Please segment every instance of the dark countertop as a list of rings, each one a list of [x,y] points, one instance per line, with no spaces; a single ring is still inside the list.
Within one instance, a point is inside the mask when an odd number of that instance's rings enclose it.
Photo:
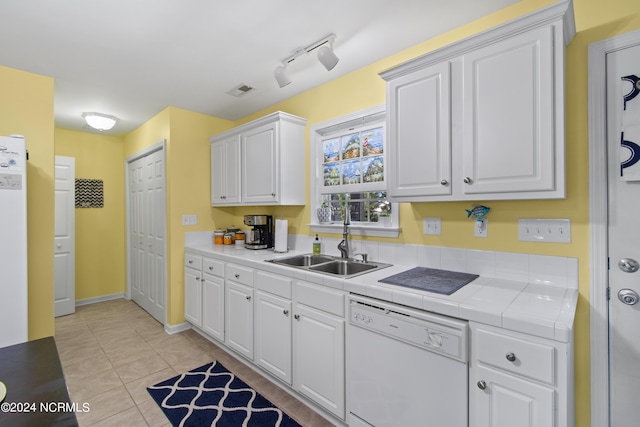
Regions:
[[[0,380],[6,385],[7,393],[0,411],[0,426],[78,426],[74,409],[82,411],[82,403],[72,404],[68,392],[54,338],[45,338],[2,348],[0,348]]]

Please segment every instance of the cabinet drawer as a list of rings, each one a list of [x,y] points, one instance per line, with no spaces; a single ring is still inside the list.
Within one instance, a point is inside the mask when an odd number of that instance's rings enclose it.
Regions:
[[[220,277],[225,277],[225,266],[224,262],[208,258],[203,258],[203,273],[209,274]]]
[[[185,267],[187,267],[192,268],[197,270],[201,270],[202,266],[202,258],[201,256],[188,253],[185,253],[185,263],[184,261]]]
[[[292,280],[289,278],[271,274],[257,270],[256,275],[256,281],[255,286],[256,288],[287,299],[291,299],[291,286]]]
[[[225,278],[231,280],[244,284],[248,286],[253,286],[253,270],[249,268],[244,267],[233,264],[227,264],[225,267]]]
[[[551,345],[530,341],[485,330],[478,329],[475,337],[476,341],[475,345],[477,361],[514,373],[553,385],[555,381],[555,348]]]
[[[315,285],[309,283],[297,281],[294,289],[296,302],[304,304],[344,318],[345,314],[344,297],[344,293],[340,291]]]

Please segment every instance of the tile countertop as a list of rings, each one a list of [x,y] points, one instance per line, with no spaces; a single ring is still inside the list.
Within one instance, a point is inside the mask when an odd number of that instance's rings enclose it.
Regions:
[[[562,342],[569,342],[572,338],[573,325],[578,297],[578,289],[481,276],[451,295],[444,295],[378,282],[378,280],[407,270],[416,266],[396,263],[390,267],[346,279],[266,262],[268,260],[303,254],[310,251],[291,250],[286,253],[276,253],[272,250],[250,250],[235,246],[214,245],[210,243],[195,242],[186,244],[185,250],[204,256],[212,256],[218,259],[330,287],[453,317],[482,323]]]

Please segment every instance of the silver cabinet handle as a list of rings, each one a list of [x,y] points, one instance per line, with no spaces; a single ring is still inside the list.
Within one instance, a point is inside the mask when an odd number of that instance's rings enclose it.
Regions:
[[[194,262],[191,260],[189,260],[188,263],[191,264]]]
[[[294,314],[294,318],[299,321],[300,319],[300,315],[296,314],[295,316]]]
[[[210,271],[213,271],[213,267],[211,266],[208,267]]]
[[[486,382],[483,380],[481,380],[477,382],[478,389],[485,390],[487,386]]]
[[[200,277],[196,277],[196,280],[199,281],[202,279]]]
[[[239,279],[240,275],[239,274],[235,274],[235,278],[238,279]]]
[[[289,314],[289,310],[283,310],[283,314],[286,316],[290,315]]]
[[[251,296],[246,296],[246,300],[249,301],[251,300]]]
[[[448,185],[448,181],[444,179],[440,181],[440,183],[443,187],[444,186]]]
[[[272,197],[275,197],[277,195],[275,193],[271,193]]]
[[[470,184],[472,183],[472,179],[469,177],[465,177],[463,181],[465,182],[463,183]]]
[[[506,359],[511,362],[515,362],[516,361],[516,357],[514,353],[510,352],[506,354]]]

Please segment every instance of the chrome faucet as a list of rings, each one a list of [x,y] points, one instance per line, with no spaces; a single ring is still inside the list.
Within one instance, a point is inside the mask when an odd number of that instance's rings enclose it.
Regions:
[[[349,204],[347,203],[344,214],[343,231],[343,239],[338,245],[338,250],[340,251],[342,259],[348,259],[350,250],[348,237],[349,237],[350,214]]]

